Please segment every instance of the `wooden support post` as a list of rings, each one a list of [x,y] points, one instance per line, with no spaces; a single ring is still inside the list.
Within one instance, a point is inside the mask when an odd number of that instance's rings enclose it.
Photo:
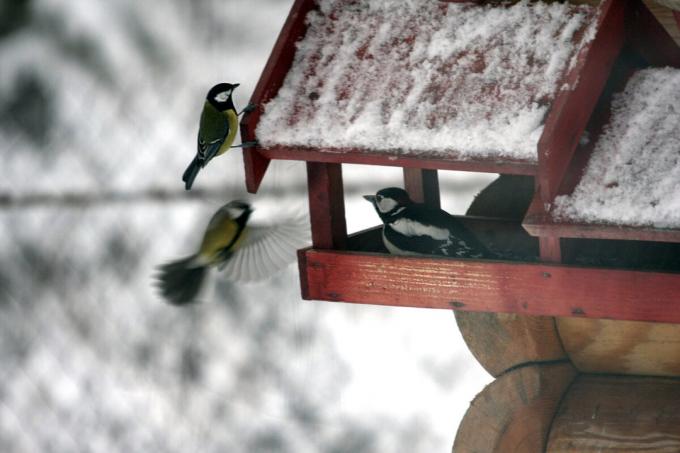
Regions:
[[[347,236],[344,206],[344,199],[341,164],[311,162],[307,162],[309,202],[313,247],[317,249],[342,249],[346,248]]]
[[[562,258],[560,241],[560,237],[548,236],[539,237],[540,256],[542,261],[547,262],[556,263],[560,263]]]
[[[404,185],[412,200],[418,203],[424,203],[433,207],[440,208],[440,195],[437,170],[422,169],[416,168],[409,168],[407,167],[403,169],[404,179]]]

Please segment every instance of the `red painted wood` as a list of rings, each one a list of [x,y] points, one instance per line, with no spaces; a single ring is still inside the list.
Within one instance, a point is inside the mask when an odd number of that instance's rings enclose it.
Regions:
[[[625,226],[605,224],[591,224],[554,220],[550,214],[545,212],[539,204],[535,203],[535,199],[526,215],[522,225],[527,232],[533,236],[538,236],[542,238],[549,237],[605,239],[665,242],[680,242],[680,230]]]
[[[326,251],[308,249],[304,252],[306,261],[304,269],[306,289],[302,294],[308,299],[384,305],[553,316],[566,316],[680,323],[680,274],[563,266],[559,265],[463,260],[429,257],[405,257],[369,253]]]
[[[410,168],[403,168],[404,178],[404,187],[409,194],[412,200],[418,203],[424,203],[431,206],[440,208],[440,194],[437,170],[420,169]]]
[[[345,217],[343,187],[341,165],[337,164],[307,162],[309,200],[312,240],[314,247],[321,249],[342,249],[346,247],[347,235]]]
[[[560,263],[562,260],[562,253],[560,239],[559,237],[541,236],[539,239],[539,246],[541,261],[551,263]]]
[[[629,39],[632,49],[639,54],[652,66],[665,66],[680,67],[680,48],[662,25],[658,21],[645,4],[638,0],[630,2],[631,11],[629,22],[626,27],[629,35]]]
[[[241,121],[241,133],[242,141],[255,141],[255,128],[263,111],[263,107],[279,90],[292,64],[296,49],[294,44],[304,36],[306,29],[305,19],[308,12],[316,7],[314,0],[295,0],[285,23],[278,37],[260,78],[249,102],[258,106]],[[263,178],[269,163],[269,158],[262,154],[255,148],[243,149],[247,191],[252,193],[256,192]]]
[[[361,149],[329,148],[312,148],[275,146],[268,148],[258,148],[258,152],[268,159],[275,159],[338,163],[344,163],[391,166],[428,169],[455,170],[525,175],[535,175],[538,170],[538,162],[504,159],[477,159],[459,160],[454,157],[420,154],[398,154]]]
[[[544,201],[551,202],[557,193],[575,149],[607,80],[611,69],[625,41],[624,18],[626,2],[614,0],[605,0],[600,6],[600,14],[598,18],[598,30],[593,40],[578,55],[577,62],[564,80],[572,89],[560,91],[546,120],[544,130],[538,144],[539,171],[537,176],[540,195]]]

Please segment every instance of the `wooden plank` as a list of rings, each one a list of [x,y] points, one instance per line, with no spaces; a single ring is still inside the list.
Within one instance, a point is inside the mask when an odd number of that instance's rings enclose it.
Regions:
[[[540,199],[536,199],[532,204],[522,224],[526,231],[533,236],[544,238],[548,237],[604,239],[667,242],[680,243],[680,230],[607,224],[584,223],[553,219],[551,213],[546,213]]]
[[[452,451],[456,453],[523,453],[544,451],[552,420],[562,397],[576,373],[573,367],[567,362],[555,364],[527,366],[509,371],[490,384],[473,400],[460,425],[455,439]]]
[[[546,452],[571,453],[606,452],[631,453],[640,452],[674,453],[680,451],[680,381],[674,379],[584,375],[579,375],[566,394],[551,428]]]
[[[345,216],[343,187],[341,165],[334,164],[307,162],[309,209],[311,225],[312,241],[313,246],[320,249],[342,249],[346,247],[347,236]]]
[[[432,154],[380,151],[352,148],[316,148],[294,147],[278,145],[267,148],[258,148],[258,152],[268,159],[295,160],[334,163],[346,163],[370,165],[396,166],[413,168],[469,171],[524,175],[535,175],[538,170],[538,162],[512,159],[477,158],[473,159],[459,159],[452,155],[448,156]]]
[[[627,321],[616,321],[596,319],[556,318],[557,328],[564,347],[573,363],[580,372],[619,374],[648,375],[680,377],[680,326],[674,324]]]
[[[558,95],[546,120],[544,130],[538,144],[539,173],[537,177],[540,194],[543,202],[552,202],[559,188],[575,149],[608,78],[612,67],[624,43],[625,38],[624,21],[626,2],[611,0],[605,0],[601,5],[601,10],[597,24],[598,30],[590,44],[585,46],[578,55],[577,62],[565,78],[565,83],[572,89],[561,90]]]
[[[676,21],[676,14],[680,15],[680,12],[676,12],[667,6],[662,5],[655,0],[643,0],[645,4],[650,11],[657,19],[677,44],[680,45],[680,22]]]
[[[423,203],[436,208],[440,208],[440,194],[437,170],[433,170],[413,168],[403,168],[404,178],[404,187],[409,194],[411,199],[418,203]]]
[[[263,107],[269,100],[275,96],[281,86],[286,75],[292,64],[296,49],[296,42],[302,38],[306,31],[305,19],[308,12],[316,7],[314,0],[295,0],[288,15],[250,100],[251,103],[257,106],[255,110],[246,115],[241,122],[241,135],[242,141],[254,141],[256,126],[263,111]],[[247,190],[252,193],[256,192],[263,178],[269,163],[269,158],[264,155],[256,148],[243,149],[246,183]]]
[[[680,67],[680,48],[668,32],[661,24],[644,3],[639,0],[636,0],[629,3],[633,11],[629,15],[629,20],[626,28],[629,34],[629,40],[634,51],[640,55],[652,66],[667,66]]]
[[[547,362],[567,359],[566,353],[557,334],[554,317],[530,316],[516,314],[455,311],[456,320],[460,331],[469,349],[476,359],[491,375],[496,377],[512,368],[532,363]]]
[[[652,272],[528,263],[455,259],[432,257],[407,257],[368,253],[329,251],[306,249],[307,298],[321,300],[384,305],[553,316],[567,316],[680,323],[680,273]]]

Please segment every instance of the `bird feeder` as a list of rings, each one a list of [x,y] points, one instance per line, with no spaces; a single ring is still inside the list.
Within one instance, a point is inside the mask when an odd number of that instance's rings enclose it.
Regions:
[[[313,246],[298,252],[302,298],[326,301],[453,309],[466,343],[480,363],[498,379],[474,400],[458,432],[453,451],[590,451],[583,446],[612,447],[606,434],[601,444],[578,435],[579,423],[591,416],[593,433],[619,422],[620,451],[631,451],[639,421],[668,416],[668,422],[660,423],[660,437],[678,450],[678,382],[658,377],[680,375],[680,222],[655,225],[653,215],[643,224],[578,216],[578,194],[591,190],[584,186],[596,155],[618,153],[630,115],[640,90],[675,82],[674,71],[680,72],[680,48],[664,27],[677,27],[673,11],[654,6],[654,13],[641,0],[605,0],[601,2],[481,4],[436,1],[392,2],[295,0],[250,102],[259,106],[240,123],[243,141],[257,140],[260,146],[244,150],[247,190],[256,192],[272,159],[306,161]],[[381,226],[347,235],[341,165],[345,163],[403,167],[405,187],[413,200],[439,206],[438,169],[498,173],[502,177],[482,192],[466,215],[458,218],[491,249],[508,252],[493,260],[387,254],[381,242]],[[616,169],[630,167],[625,161],[618,166],[611,164],[601,190],[619,190],[635,176],[617,177]],[[626,406],[625,395],[649,395],[649,405]],[[662,100],[669,113],[680,110],[672,89]],[[680,160],[669,158],[660,166],[671,177]],[[654,382],[614,375],[655,375]],[[665,133],[663,149],[680,137]],[[642,414],[637,421],[624,417],[626,410]],[[652,134],[634,140],[656,142]],[[595,401],[586,409],[581,400]]]
[[[593,7],[566,4],[558,11],[547,8],[531,10],[533,3],[520,3],[527,17],[502,18],[512,7],[491,7],[467,4],[459,7],[471,20],[496,13],[499,18],[491,26],[510,28],[504,37],[536,32],[541,40],[561,39],[564,43],[544,49],[562,56],[532,54],[536,37],[518,36],[513,43],[494,41],[493,33],[475,35],[478,24],[455,23],[467,28],[447,37],[453,13],[445,14],[449,3],[434,1],[423,19],[374,14],[363,1],[335,2],[321,10],[314,0],[296,0],[250,101],[259,106],[241,124],[243,140],[258,140],[262,146],[244,151],[247,189],[255,193],[271,159],[303,160],[307,162],[313,247],[300,253],[302,293],[308,299],[542,315],[680,322],[680,310],[674,310],[680,279],[674,272],[573,265],[579,241],[564,242],[565,237],[654,241],[679,241],[680,230],[563,223],[554,221],[547,210],[558,196],[574,187],[608,117],[612,94],[619,91],[635,70],[648,67],[680,66],[680,53],[676,44],[641,1],[604,1]],[[415,201],[439,204],[437,170],[463,170],[535,177],[535,198],[523,225],[537,240],[540,252],[536,259],[496,261],[391,256],[381,252],[378,228],[347,237],[341,166],[342,162],[403,167],[405,186]],[[400,140],[384,149],[374,146],[347,146],[353,137],[334,145],[323,127],[335,130],[334,125],[315,121],[317,116],[347,118],[348,102],[361,103],[351,115],[366,115],[369,129],[382,129],[376,140],[388,143],[392,134]],[[482,115],[482,120],[502,112],[477,128],[507,124],[502,133],[491,131],[495,142],[485,147],[446,122],[448,116]],[[490,217],[461,219],[482,237],[485,230],[519,238],[526,233],[517,224],[497,219]],[[281,142],[263,138],[263,121],[281,137],[281,131],[297,130],[303,138],[297,145],[295,133],[286,133]],[[529,123],[526,134],[503,148],[504,133]],[[380,124],[369,123],[377,118],[405,113],[411,118],[386,119]],[[326,90],[322,76],[342,80]],[[419,142],[402,130],[411,128],[424,138]],[[523,28],[528,17],[537,21],[536,30]],[[425,131],[432,130],[433,149],[422,149],[430,142]],[[363,14],[370,26],[351,20]],[[367,133],[358,126],[355,132],[344,130],[345,135]],[[486,77],[490,64],[503,65]],[[503,108],[521,112],[503,117]],[[417,110],[425,104],[434,106],[422,114]],[[411,103],[411,110],[398,108],[400,103]],[[557,27],[542,35],[540,27]],[[523,52],[522,61],[507,61]],[[397,97],[383,106],[379,99]],[[281,114],[272,114],[277,100]],[[309,130],[318,131],[318,137],[309,137]],[[563,261],[564,246],[571,252]],[[580,248],[592,250],[592,241]],[[531,128],[538,117],[541,127]],[[547,83],[538,76],[555,78]],[[308,28],[314,33],[306,42]]]

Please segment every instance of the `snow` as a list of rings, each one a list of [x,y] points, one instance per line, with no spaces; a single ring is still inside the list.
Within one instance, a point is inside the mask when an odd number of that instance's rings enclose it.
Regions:
[[[308,31],[297,47],[293,65],[276,97],[267,104],[256,131],[257,138],[265,148],[277,145],[382,150],[398,153],[427,153],[468,159],[498,157],[537,161],[536,151],[546,113],[557,92],[565,70],[573,63],[580,47],[594,36],[594,9],[590,6],[522,1],[512,6],[478,6],[422,0],[364,0],[352,3],[322,0],[319,12],[312,12],[307,16]]]
[[[204,303],[184,310],[164,305],[151,284],[156,265],[194,252],[211,214],[228,200],[243,198],[256,205],[253,221],[271,219],[277,209],[290,213],[292,203],[307,207],[305,164],[274,161],[257,196],[245,196],[241,150],[230,151],[202,171],[197,189],[207,189],[206,197],[186,198],[180,175],[195,152],[197,122],[207,89],[218,81],[242,82],[235,94],[237,108],[245,106],[293,0],[223,0],[151,2],[132,0],[36,0],[30,3],[31,18],[23,28],[0,39],[0,153],[4,171],[0,184],[0,199],[43,196],[52,203],[0,207],[0,452],[268,452],[449,452],[457,426],[471,400],[491,379],[464,345],[451,312],[301,301],[296,265],[263,282],[237,285],[213,271]],[[402,169],[343,165],[348,230],[355,231],[379,224],[373,207],[360,196],[403,183]],[[440,172],[443,205],[448,211],[460,214],[493,174]],[[3,115],[22,82],[32,77],[39,82],[20,105],[39,105],[47,110],[44,143]],[[89,203],[62,203],[68,194],[92,196]],[[171,197],[146,197],[157,190]],[[121,201],[112,201],[106,194],[122,194]]]
[[[670,68],[652,68],[638,71],[631,77],[623,92],[614,96],[611,118],[594,148],[593,153],[582,178],[571,195],[556,197],[553,213],[554,218],[590,223],[606,223],[639,227],[680,228],[680,69]]]

